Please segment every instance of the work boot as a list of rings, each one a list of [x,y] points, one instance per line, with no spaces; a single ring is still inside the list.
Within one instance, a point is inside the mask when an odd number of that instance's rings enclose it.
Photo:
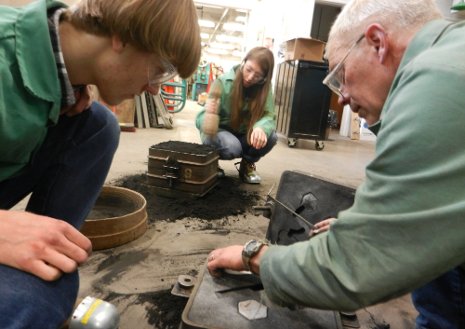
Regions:
[[[242,159],[240,163],[239,171],[239,175],[242,181],[246,183],[253,184],[260,184],[261,182],[261,177],[257,174],[255,165],[256,164],[247,162],[245,159]]]

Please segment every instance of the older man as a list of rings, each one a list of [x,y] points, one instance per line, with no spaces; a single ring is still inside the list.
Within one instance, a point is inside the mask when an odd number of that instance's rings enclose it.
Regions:
[[[208,269],[214,274],[221,268],[243,269],[249,267],[261,277],[268,297],[279,303],[308,305],[312,307],[342,310],[353,310],[390,299],[413,291],[413,300],[418,312],[417,328],[465,328],[465,272],[462,265],[465,261],[465,155],[463,123],[465,119],[465,60],[465,22],[452,23],[442,19],[433,0],[353,0],[346,5],[332,27],[326,53],[330,66],[330,72],[324,83],[338,94],[340,103],[348,105],[365,120],[377,134],[376,157],[366,168],[366,181],[358,188],[353,207],[340,213],[330,230],[307,241],[288,246],[267,246],[255,242],[213,251],[209,257]]]

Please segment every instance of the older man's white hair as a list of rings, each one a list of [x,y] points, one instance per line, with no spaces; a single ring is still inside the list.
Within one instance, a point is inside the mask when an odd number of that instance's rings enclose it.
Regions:
[[[329,34],[326,56],[328,58],[331,52],[341,48],[347,48],[363,33],[365,28],[371,23],[379,23],[388,31],[392,33],[414,29],[419,27],[432,20],[441,18],[442,16],[434,0],[353,0],[346,4],[334,23]]]

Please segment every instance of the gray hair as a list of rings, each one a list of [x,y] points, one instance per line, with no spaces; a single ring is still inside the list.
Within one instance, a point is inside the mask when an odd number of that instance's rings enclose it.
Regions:
[[[406,30],[419,27],[432,20],[441,18],[442,16],[434,0],[351,0],[343,9],[335,21],[331,29],[328,40],[328,46],[326,50],[326,56],[329,57],[329,52],[341,47],[347,47],[359,37],[368,24],[376,22],[382,25],[391,32]]]

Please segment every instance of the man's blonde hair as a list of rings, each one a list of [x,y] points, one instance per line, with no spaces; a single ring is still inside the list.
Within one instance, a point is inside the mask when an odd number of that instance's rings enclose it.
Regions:
[[[195,6],[192,0],[82,0],[71,8],[69,19],[74,26],[89,33],[104,36],[119,36],[121,40],[170,62],[176,67],[180,76],[185,79],[195,72],[200,61],[201,49],[200,31]]]
[[[348,48],[364,31],[368,24],[376,22],[381,24],[391,32],[415,29],[432,20],[441,18],[442,16],[434,0],[353,0],[346,4],[332,26],[329,36],[325,56],[328,58],[331,52],[341,48]]]

